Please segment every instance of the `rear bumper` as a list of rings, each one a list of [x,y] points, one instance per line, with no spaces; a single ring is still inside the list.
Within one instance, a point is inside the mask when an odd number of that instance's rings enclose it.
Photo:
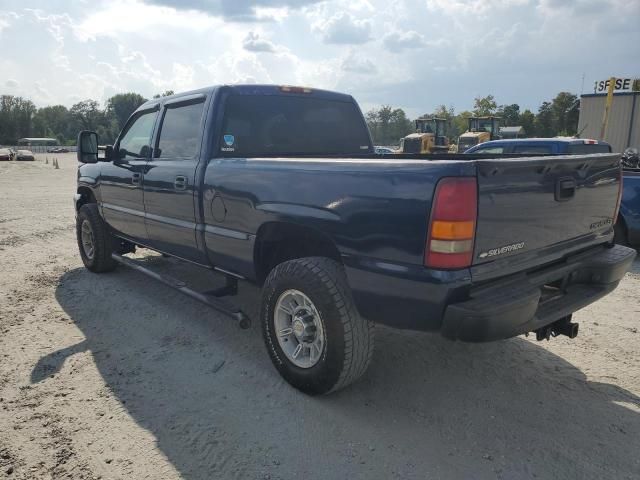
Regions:
[[[502,280],[494,284],[472,289],[468,300],[448,305],[443,318],[441,333],[447,338],[473,342],[482,342],[508,338],[544,327],[592,303],[614,290],[629,268],[636,255],[634,250],[618,245],[611,248],[604,247],[570,258],[566,261],[532,273]]]
[[[343,258],[348,277],[359,312],[366,318],[397,328],[433,331],[439,331],[449,339],[473,342],[484,342],[508,338],[546,326],[594,302],[614,289],[632,264],[636,254],[634,250],[618,245],[611,247],[602,245],[534,270],[515,274],[473,286],[470,271],[435,271],[422,268],[398,267],[382,271],[379,264],[366,265],[354,263],[353,259]]]

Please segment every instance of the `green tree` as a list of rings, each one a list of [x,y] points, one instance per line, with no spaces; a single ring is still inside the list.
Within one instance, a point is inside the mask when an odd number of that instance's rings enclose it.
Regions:
[[[535,127],[536,135],[542,137],[551,137],[555,135],[554,116],[553,110],[551,102],[543,102],[538,111],[535,121]]]
[[[495,115],[497,108],[497,104],[493,95],[489,95],[484,97],[476,97],[474,101],[474,108],[473,113],[477,116],[482,116]]]
[[[414,127],[412,123],[406,116],[404,110],[397,108],[395,109],[387,105],[385,105],[378,109],[373,109],[366,113],[365,118],[369,127],[374,143],[378,145],[397,145],[401,138],[414,131]]]
[[[76,129],[68,109],[62,105],[55,105],[38,109],[33,118],[33,131],[35,136],[42,137],[49,137],[58,139],[60,143],[64,144],[68,139],[75,139]]]
[[[463,133],[467,131],[470,117],[474,116],[474,113],[469,111],[464,111],[456,115],[453,122],[458,132],[459,132],[458,137]],[[455,140],[457,141],[457,137]]]
[[[497,115],[501,117],[503,122],[503,125],[508,126],[516,126],[521,125],[520,120],[520,108],[518,104],[512,104],[510,105],[502,105],[498,110]]]
[[[106,109],[107,115],[116,119],[116,126],[119,132],[123,128],[130,115],[141,105],[148,100],[137,93],[129,92],[131,93],[123,93],[114,95],[107,100]]]
[[[30,100],[9,95],[2,95],[0,98],[0,143],[11,144],[16,144],[19,138],[31,136],[33,127],[33,116],[36,111],[36,107]]]
[[[535,114],[528,109],[525,109],[520,116],[519,124],[524,128],[525,135],[529,137],[536,137],[535,119],[536,120]]]
[[[164,93],[160,94],[156,94],[152,97],[155,99],[157,99],[163,97],[174,95],[174,91],[172,90],[166,90]]]
[[[577,96],[568,92],[561,92],[551,101],[551,108],[553,113],[554,129],[556,135],[560,135],[571,136],[576,134],[577,130],[579,114],[579,100]]]

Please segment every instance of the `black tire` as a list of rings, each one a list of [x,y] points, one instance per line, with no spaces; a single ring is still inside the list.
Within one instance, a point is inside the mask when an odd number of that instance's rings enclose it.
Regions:
[[[261,317],[264,339],[273,364],[285,380],[300,391],[313,395],[330,393],[341,389],[354,382],[365,373],[371,360],[374,348],[374,327],[372,323],[360,317],[355,306],[342,266],[336,261],[322,257],[307,257],[281,263],[270,272],[263,287]],[[325,336],[324,348],[316,364],[309,368],[301,368],[293,363],[283,351],[276,336],[274,314],[278,299],[286,290],[295,289],[305,294],[315,305],[323,325]]]
[[[111,255],[114,250],[115,239],[100,215],[96,204],[85,204],[80,209],[77,215],[76,222],[76,230],[78,246],[82,260],[86,268],[93,272],[97,273],[106,272],[114,270],[117,264],[112,258]],[[90,256],[83,244],[82,231],[85,221],[91,229],[93,240],[94,253]]]

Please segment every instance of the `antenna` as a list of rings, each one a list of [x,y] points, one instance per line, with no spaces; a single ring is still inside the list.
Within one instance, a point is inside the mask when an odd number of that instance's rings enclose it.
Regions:
[[[584,71],[582,75],[581,90],[581,96],[583,95],[584,91],[584,85],[585,75]]]

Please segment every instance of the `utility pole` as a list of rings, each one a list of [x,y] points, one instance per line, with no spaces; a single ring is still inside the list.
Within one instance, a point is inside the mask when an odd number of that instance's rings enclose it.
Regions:
[[[609,80],[608,91],[605,106],[603,118],[600,135],[600,140],[605,140],[608,123],[609,114],[613,99],[613,94],[615,86],[616,78],[612,76]]]

